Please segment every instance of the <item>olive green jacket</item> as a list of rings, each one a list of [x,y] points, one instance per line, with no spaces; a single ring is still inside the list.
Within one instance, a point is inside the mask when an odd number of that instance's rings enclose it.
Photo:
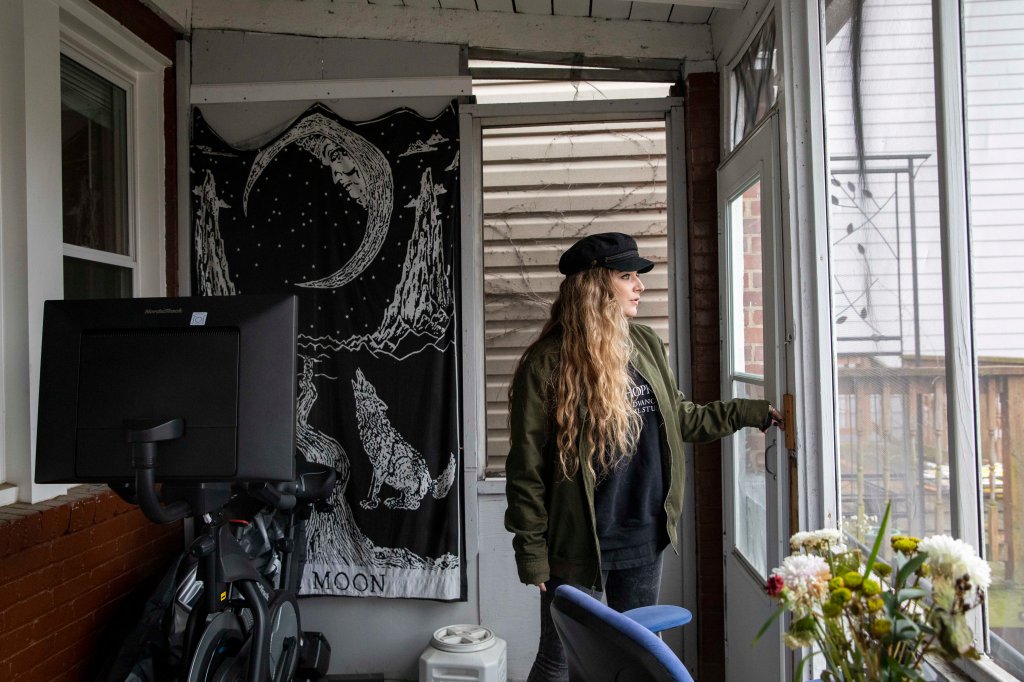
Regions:
[[[511,446],[507,466],[505,527],[514,534],[513,545],[520,579],[527,584],[546,582],[552,575],[581,586],[601,589],[600,551],[595,524],[594,501],[595,479],[582,466],[570,480],[563,476],[557,458],[551,455],[553,433],[549,394],[554,369],[559,360],[560,338],[553,334],[535,347],[515,377],[510,408]],[[661,419],[661,450],[664,474],[669,486],[665,503],[668,536],[674,550],[678,552],[677,521],[682,509],[685,470],[684,442],[706,442],[722,438],[745,426],[762,427],[767,419],[768,401],[740,399],[715,402],[700,406],[686,400],[678,390],[660,339],[648,326],[630,324],[634,367],[652,386]],[[580,435],[581,460],[592,457]]]

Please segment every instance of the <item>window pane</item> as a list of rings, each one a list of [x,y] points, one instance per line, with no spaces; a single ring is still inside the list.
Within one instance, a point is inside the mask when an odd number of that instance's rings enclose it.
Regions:
[[[558,258],[578,237],[613,230],[635,236],[641,253],[659,264],[642,278],[645,286],[637,321],[651,326],[668,342],[668,293],[665,142],[664,120],[485,128],[482,135],[485,358],[487,402],[487,476],[502,475],[509,446],[507,392],[512,373],[525,347],[538,336],[563,278],[557,271]]]
[[[65,243],[125,255],[129,254],[128,226],[126,92],[62,54],[61,59],[61,123],[62,145],[63,229]]]
[[[920,535],[950,532],[945,366],[931,8],[929,0],[896,3],[872,0],[862,3],[823,2],[827,40],[825,71],[826,131],[830,167],[829,214],[834,342],[839,390],[835,416],[839,445],[840,503],[844,529],[864,541],[873,535],[889,500],[893,504],[890,530]]]
[[[735,472],[734,509],[736,548],[762,577],[767,581],[767,524],[765,446],[765,435],[756,429],[747,428],[739,431],[727,441],[733,449],[733,466]],[[734,388],[734,398],[764,399],[763,387],[735,381]]]
[[[759,179],[729,204],[730,235],[732,242],[730,249],[732,285],[731,300],[733,304],[733,331],[743,330],[732,350],[733,358],[732,371],[764,376],[764,326],[762,280],[763,267],[761,243],[761,183]]]
[[[1024,198],[1019,188],[1024,178],[1024,61],[1024,9],[1019,4],[966,0],[964,4],[964,78],[966,90],[972,268],[972,291],[980,425],[979,432],[986,553],[993,570],[993,584],[988,596],[993,653],[1003,664],[1024,672],[1016,652],[1024,652],[1024,429],[1024,307],[1020,302],[1020,273],[1024,271],[1024,236],[1021,232]],[[1012,649],[1001,653],[995,642],[997,637]]]
[[[66,256],[63,260],[64,264],[64,298],[69,299],[124,298],[132,297],[132,269]]]
[[[778,88],[776,62],[775,29],[775,21],[773,16],[768,18],[732,72],[733,92],[733,128],[732,143],[734,147],[761,121],[766,113],[776,103]]]

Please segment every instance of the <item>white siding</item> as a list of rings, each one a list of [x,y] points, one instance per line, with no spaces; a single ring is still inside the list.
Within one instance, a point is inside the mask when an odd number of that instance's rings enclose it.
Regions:
[[[1024,3],[998,0],[966,0],[965,5],[965,75],[969,145],[970,193],[976,346],[979,356],[1024,357],[1024,302],[1021,295],[1021,274],[1024,270],[1024,195],[1021,184],[1024,179],[1024,34]]]
[[[1024,268],[1024,193],[1020,192],[1024,173],[1024,41],[1024,3],[1001,0],[967,0],[965,7],[965,75],[969,144],[972,253],[976,349],[979,356],[1024,357],[1024,302],[1012,299],[1017,277]],[[917,262],[918,319],[922,354],[942,353],[943,345],[935,127],[931,13],[928,1],[886,3],[869,0],[864,15],[861,88],[865,155],[928,155],[917,162],[914,179]],[[876,201],[838,191],[840,205],[831,204],[834,306],[838,312],[846,307],[845,291],[857,292],[850,298],[863,302],[870,287],[868,319],[850,318],[836,328],[840,338],[871,333],[872,329],[899,330],[904,354],[914,353],[910,219],[906,173],[897,184],[891,174],[869,174],[866,182]],[[848,23],[828,44],[826,62],[828,144],[833,176],[862,188],[855,172],[855,164],[835,159],[856,154],[855,148]],[[850,221],[858,228],[867,218],[855,205],[872,214],[880,208],[876,204],[888,203],[879,215],[884,223],[874,235],[840,241],[838,237]],[[839,351],[882,351],[884,343],[843,343]],[[866,249],[863,255],[854,247],[858,242]],[[889,246],[900,249],[895,259]]]

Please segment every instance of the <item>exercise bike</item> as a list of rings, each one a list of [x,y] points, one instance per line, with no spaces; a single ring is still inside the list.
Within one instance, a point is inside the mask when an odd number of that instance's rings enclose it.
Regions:
[[[154,481],[158,442],[180,437],[183,427],[180,418],[164,422],[128,424],[134,483],[111,484],[111,488],[128,501],[138,504],[148,519],[159,524],[191,517],[195,523],[194,539],[179,567],[170,619],[184,620],[183,632],[171,655],[155,666],[162,669],[158,678],[186,682],[287,682],[291,680],[321,680],[327,673],[331,648],[321,633],[303,632],[296,596],[306,549],[305,524],[314,509],[328,510],[327,501],[338,479],[334,469],[297,458],[294,482],[198,483],[178,486],[165,483],[158,491]]]

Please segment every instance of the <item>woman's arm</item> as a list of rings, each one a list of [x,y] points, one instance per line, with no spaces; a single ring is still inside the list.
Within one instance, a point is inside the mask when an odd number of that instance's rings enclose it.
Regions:
[[[687,400],[678,389],[668,363],[663,343],[653,330],[638,325],[647,349],[675,397],[675,410],[679,417],[679,424],[683,441],[697,443],[709,442],[731,435],[743,427],[768,428],[778,413],[772,413],[767,400],[736,399],[712,402],[702,405]]]

